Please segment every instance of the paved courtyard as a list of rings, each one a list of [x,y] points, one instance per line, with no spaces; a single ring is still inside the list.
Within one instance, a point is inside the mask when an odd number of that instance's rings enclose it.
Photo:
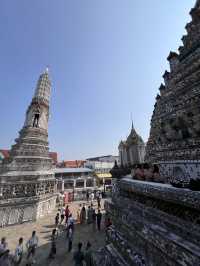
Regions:
[[[13,253],[17,244],[19,237],[24,237],[24,245],[30,237],[33,230],[36,230],[39,238],[39,246],[36,252],[36,257],[37,263],[34,265],[43,266],[47,265],[52,266],[62,266],[73,265],[72,254],[77,245],[78,241],[82,241],[84,249],[88,240],[90,241],[94,250],[96,250],[104,245],[104,237],[105,239],[104,230],[104,221],[102,221],[102,231],[98,232],[97,229],[94,233],[91,225],[83,225],[77,224],[75,227],[74,239],[73,244],[73,249],[71,253],[68,253],[68,242],[66,238],[66,233],[60,233],[57,243],[57,254],[55,260],[48,260],[47,258],[49,254],[50,248],[50,238],[52,230],[54,227],[54,223],[56,211],[41,219],[36,222],[22,224],[8,227],[0,229],[0,238],[4,236],[7,238],[8,247],[11,251]],[[77,214],[77,208],[81,202],[77,202],[69,204],[70,211],[73,213],[73,217],[76,218]],[[25,265],[24,259],[21,265]],[[97,205],[95,205],[95,206],[97,210]],[[103,201],[102,204],[103,207]]]

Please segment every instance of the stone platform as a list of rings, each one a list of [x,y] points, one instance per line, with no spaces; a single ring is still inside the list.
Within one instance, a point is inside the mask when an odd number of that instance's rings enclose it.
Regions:
[[[51,194],[42,198],[36,196],[31,198],[15,199],[10,199],[6,201],[1,201],[0,204],[0,214],[1,220],[0,218],[1,223],[0,226],[3,227],[9,225],[18,224],[31,221],[34,221],[50,213],[55,209],[56,205],[56,194],[53,198]]]
[[[113,225],[109,233],[108,242],[113,244],[114,247],[129,265],[145,265],[152,266],[159,265],[166,266],[185,265],[189,266],[200,265],[200,192],[196,192],[185,189],[179,189],[167,184],[153,183],[133,180],[125,178],[117,182],[117,189],[112,198],[112,200],[106,201],[105,206],[107,212],[111,217]]]

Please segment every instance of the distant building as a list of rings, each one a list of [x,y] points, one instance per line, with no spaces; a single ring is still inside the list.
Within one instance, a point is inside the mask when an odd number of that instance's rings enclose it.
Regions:
[[[86,159],[86,161],[92,161],[107,162],[113,162],[113,164],[116,160],[118,163],[119,157],[120,156],[106,155],[104,156],[94,157]]]
[[[72,195],[72,199],[79,200],[85,199],[86,197],[86,192],[89,191],[94,191],[96,188],[96,178],[94,174],[94,171],[88,168],[56,168],[54,169],[56,180],[57,178],[57,190],[60,192],[67,192]]]
[[[97,178],[98,184],[102,190],[106,191],[107,190],[111,187],[112,174],[111,176],[110,171],[113,168],[114,164],[114,159],[113,162],[109,161],[102,161],[86,160],[84,166],[93,170]]]
[[[4,149],[0,149],[0,164],[1,162],[4,158],[9,158],[10,156],[10,150]],[[58,157],[57,152],[49,152],[49,155],[52,160],[53,160],[53,164],[56,165],[57,165],[58,161]]]
[[[67,161],[63,161],[57,164],[57,167],[66,168],[79,168],[84,167],[85,160],[65,160]]]
[[[131,131],[126,141],[121,141],[118,147],[119,151],[119,163],[121,166],[125,166],[125,167],[144,162],[145,152],[145,144],[142,138],[138,135],[133,126],[133,122],[132,125]]]

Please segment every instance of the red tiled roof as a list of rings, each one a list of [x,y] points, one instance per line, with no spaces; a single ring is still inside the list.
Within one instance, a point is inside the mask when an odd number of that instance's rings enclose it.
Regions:
[[[85,161],[83,160],[66,160],[68,161],[64,161],[59,164],[60,167],[69,168],[79,168],[84,166]]]
[[[9,158],[9,152],[11,151],[8,150],[0,149],[0,152],[3,154],[4,158]]]

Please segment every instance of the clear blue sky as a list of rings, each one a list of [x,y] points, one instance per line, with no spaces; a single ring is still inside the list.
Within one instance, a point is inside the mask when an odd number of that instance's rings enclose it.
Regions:
[[[195,0],[155,0],[151,1],[119,0],[38,0],[31,1],[22,0],[0,0],[0,106],[1,110],[0,123],[0,148],[10,148],[23,125],[25,116],[25,112],[31,100],[37,79],[40,73],[49,64],[52,83],[51,114],[49,126],[49,133],[50,149],[59,152],[59,159],[77,159],[106,154],[117,154],[117,147],[120,140],[128,135],[131,126],[130,115],[132,111],[135,128],[145,141],[148,139],[151,117],[158,88],[162,80],[162,75],[169,66],[166,59],[171,49],[176,51],[181,42],[181,36],[186,33],[184,27],[190,20],[189,11],[194,6]]]

